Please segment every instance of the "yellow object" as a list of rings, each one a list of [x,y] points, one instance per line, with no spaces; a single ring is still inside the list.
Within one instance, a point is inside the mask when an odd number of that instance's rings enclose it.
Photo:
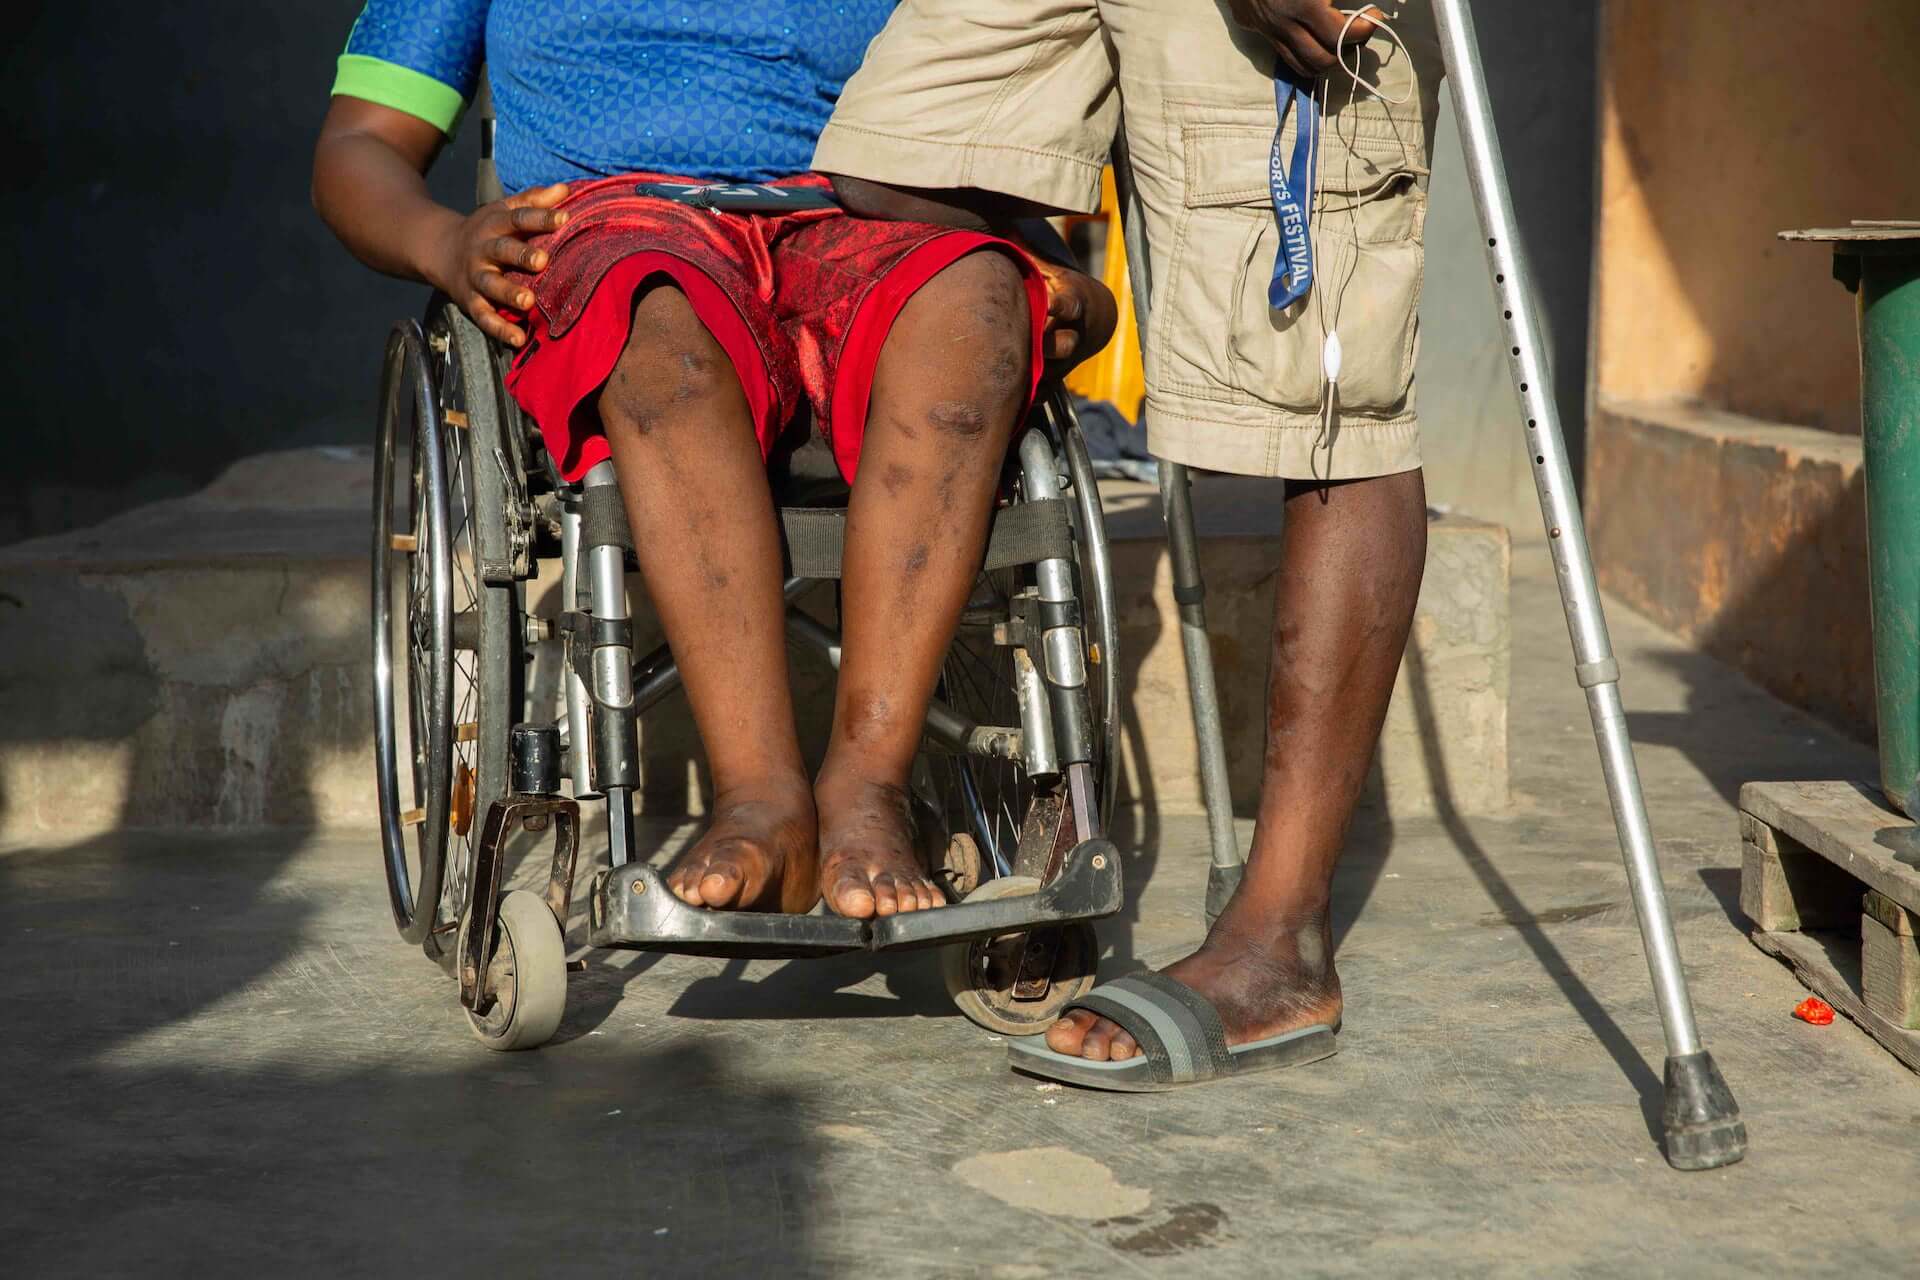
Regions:
[[[1118,321],[1113,337],[1101,351],[1077,366],[1064,380],[1068,390],[1088,398],[1113,403],[1130,419],[1138,423],[1144,392],[1144,379],[1113,169],[1108,165],[1103,174],[1100,210],[1092,215],[1071,215],[1062,220],[1066,229],[1082,223],[1100,223],[1105,226],[1104,249],[1098,273],[1103,284],[1113,293],[1118,305]]]

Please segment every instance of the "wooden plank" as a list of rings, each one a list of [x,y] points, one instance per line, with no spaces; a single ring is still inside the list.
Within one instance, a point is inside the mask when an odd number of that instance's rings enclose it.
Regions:
[[[1750,937],[1761,950],[1786,962],[1803,984],[1838,1011],[1856,1023],[1912,1071],[1920,1072],[1920,1031],[1903,1030],[1865,1006],[1860,996],[1858,955],[1852,938],[1842,934],[1755,931]]]
[[[1776,834],[1772,828],[1749,813],[1743,812],[1738,814],[1741,837],[1743,841],[1754,845],[1764,852],[1777,854],[1779,850]]]
[[[1894,935],[1905,937],[1920,937],[1920,917],[1900,906],[1876,891],[1868,890],[1864,897],[1862,911],[1880,923]]]
[[[1861,987],[1863,1001],[1867,1008],[1893,1025],[1909,1030],[1920,1030],[1920,949],[1911,933],[1903,935],[1884,924],[1877,911],[1869,910],[1861,919]],[[1898,907],[1891,910],[1905,914]]]
[[[1844,781],[1746,783],[1740,790],[1740,810],[1798,843],[1909,911],[1920,911],[1920,837],[1913,822],[1883,805],[1877,789],[1865,783]]]
[[[1920,240],[1920,225],[1909,222],[1890,221],[1883,223],[1859,224],[1847,227],[1799,229],[1779,232],[1778,237],[1782,241],[1833,243],[1890,242]]]

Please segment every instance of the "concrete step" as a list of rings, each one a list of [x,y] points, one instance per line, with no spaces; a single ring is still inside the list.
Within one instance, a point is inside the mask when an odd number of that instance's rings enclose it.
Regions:
[[[360,826],[374,821],[367,565],[371,459],[365,449],[317,449],[247,458],[194,497],[150,505],[86,530],[0,548],[0,838],[62,838],[121,827]],[[1445,517],[1433,523],[1428,573],[1410,652],[1383,740],[1373,799],[1394,813],[1493,812],[1507,805],[1508,547],[1504,528]],[[1109,494],[1121,607],[1123,688],[1128,692],[1121,800],[1171,813],[1198,811],[1193,735],[1156,497],[1146,486],[1115,484]],[[1207,477],[1198,488],[1211,618],[1237,806],[1248,812],[1257,790],[1268,627],[1278,540],[1270,485]],[[683,699],[675,697],[643,724],[644,810],[660,815],[700,811],[704,772]],[[831,711],[831,675],[797,656],[793,678],[804,738],[817,756]],[[824,612],[832,597],[824,587],[808,603]]]

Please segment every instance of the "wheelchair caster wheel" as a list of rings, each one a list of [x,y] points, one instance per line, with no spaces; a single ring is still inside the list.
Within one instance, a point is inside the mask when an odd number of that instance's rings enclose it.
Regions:
[[[1017,993],[1018,969],[1026,953],[1027,934],[1012,934],[960,942],[942,949],[942,969],[948,992],[961,1012],[978,1026],[1001,1035],[1024,1036],[1043,1033],[1070,1003],[1092,987],[1097,958],[1097,944],[1091,925],[1081,922],[1045,931],[1053,937],[1055,949],[1046,990],[1035,998],[1022,999]],[[987,901],[1036,893],[1040,882],[1029,876],[1008,876],[989,881],[968,895],[965,901]]]
[[[484,1015],[467,1012],[470,1028],[488,1048],[499,1051],[534,1048],[548,1041],[557,1029],[565,1009],[567,968],[563,935],[543,897],[526,889],[508,892],[500,903],[496,948],[489,967],[494,999]]]

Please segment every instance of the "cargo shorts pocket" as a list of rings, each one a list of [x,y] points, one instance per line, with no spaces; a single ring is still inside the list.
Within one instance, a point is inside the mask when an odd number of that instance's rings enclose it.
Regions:
[[[1342,412],[1388,417],[1403,412],[1412,381],[1419,297],[1424,264],[1425,168],[1392,138],[1360,137],[1350,147],[1328,138],[1322,161],[1321,196],[1314,236],[1316,279],[1309,296],[1282,312],[1270,309],[1266,294],[1281,241],[1267,192],[1265,165],[1272,127],[1202,122],[1181,127],[1187,179],[1167,298],[1161,306],[1164,385],[1188,395],[1258,404],[1297,414],[1317,414],[1322,404],[1322,350],[1327,327],[1339,332],[1343,354],[1338,397]]]

